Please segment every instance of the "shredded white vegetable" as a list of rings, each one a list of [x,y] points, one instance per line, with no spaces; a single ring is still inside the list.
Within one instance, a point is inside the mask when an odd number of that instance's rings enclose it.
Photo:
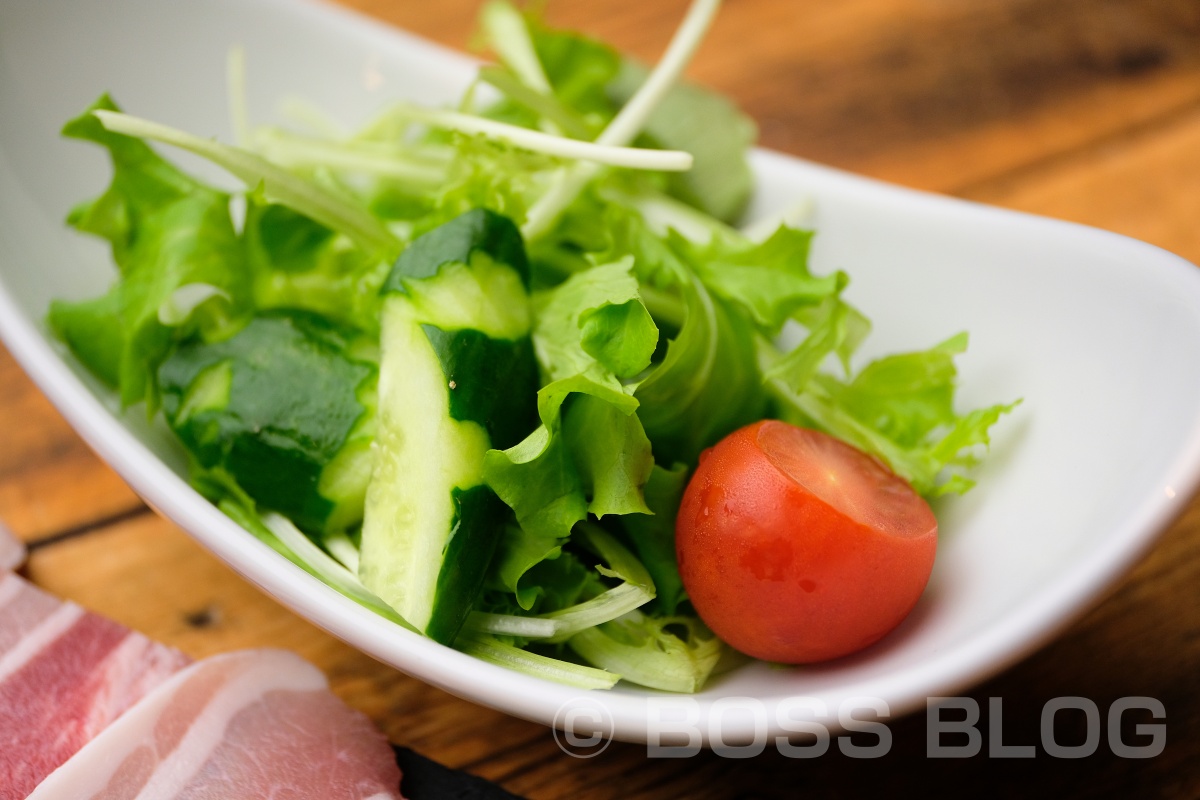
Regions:
[[[106,110],[92,111],[108,131],[154,140],[184,149],[206,158],[225,169],[252,188],[261,184],[268,195],[335,230],[345,231],[370,251],[385,254],[389,261],[400,251],[401,244],[372,214],[248,151],[196,136],[162,124],[125,114]]]
[[[636,137],[668,91],[676,83],[702,41],[720,6],[720,0],[694,0],[683,21],[672,38],[664,55],[643,84],[618,113],[596,140],[598,144],[625,145]]]
[[[563,640],[585,629],[617,618],[643,605],[653,599],[654,594],[642,587],[631,583],[624,583],[580,604],[539,616],[524,616],[475,612],[470,615],[467,622],[468,629],[490,634],[519,636],[530,639]]]
[[[456,642],[456,647],[467,654],[488,662],[513,669],[534,676],[586,689],[609,689],[622,677],[606,670],[575,664],[525,651],[502,642],[484,634],[463,633]]]
[[[327,583],[358,602],[395,621],[408,626],[392,608],[365,587],[356,575],[315,544],[287,518],[275,512],[269,512],[261,516],[262,523],[276,536],[278,540]]]
[[[789,205],[778,213],[762,219],[743,228],[742,233],[751,240],[757,242],[765,241],[782,225],[792,228],[800,228],[812,224],[816,208],[814,199],[809,197]]]
[[[226,79],[229,115],[235,143],[244,148],[249,143],[249,131],[246,94],[245,65],[244,49],[239,45],[232,46],[227,55]]]
[[[407,106],[397,111],[410,118],[432,126],[501,140],[519,148],[557,157],[586,161],[610,166],[659,171],[686,171],[692,168],[694,158],[690,153],[602,144],[577,140],[496,121],[461,112]]]
[[[448,159],[441,158],[440,152],[436,157],[424,158],[410,157],[383,143],[367,142],[329,142],[271,129],[258,131],[253,140],[255,150],[275,163],[291,167],[328,167],[405,180],[414,183],[435,186],[442,184],[446,179]]]
[[[596,140],[597,145],[624,145],[636,137],[662,99],[679,78],[704,36],[720,6],[720,0],[694,0],[683,21],[672,38],[664,55],[641,86]],[[565,172],[530,209],[521,231],[528,242],[547,233],[561,214],[596,173],[597,167],[594,163],[576,164]]]
[[[552,89],[538,57],[527,27],[519,12],[506,2],[488,2],[481,14],[481,21],[493,48],[501,59],[525,85],[539,92],[550,94]]]

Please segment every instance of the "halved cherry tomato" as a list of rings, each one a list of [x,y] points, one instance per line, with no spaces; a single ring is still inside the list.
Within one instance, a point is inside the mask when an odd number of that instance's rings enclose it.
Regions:
[[[927,503],[905,482],[872,457],[823,433],[769,420],[741,428],[704,453],[684,495],[677,519],[676,549],[684,585],[699,615],[716,634],[739,651],[766,660],[788,663],[809,663],[844,656],[874,643],[898,625],[913,608],[929,580],[936,552],[937,522]]]

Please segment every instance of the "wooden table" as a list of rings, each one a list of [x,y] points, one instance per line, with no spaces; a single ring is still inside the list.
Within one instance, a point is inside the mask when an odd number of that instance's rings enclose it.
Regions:
[[[1200,797],[1200,503],[1193,502],[1144,562],[1101,604],[1041,652],[972,692],[987,714],[987,697],[1003,697],[1006,743],[1036,743],[1043,703],[1064,694],[1088,697],[1105,710],[1119,696],[1157,697],[1167,709],[1167,748],[1153,760],[1121,760],[1104,747],[1086,759],[927,760],[924,716],[894,720],[892,752],[877,761],[855,761],[836,752],[802,763],[769,753],[747,762],[702,755],[686,760],[648,760],[644,747],[616,744],[592,760],[562,755],[548,730],[456,699],[369,659],[317,630],[257,592],[151,511],[81,443],[5,353],[0,353],[0,517],[33,547],[27,573],[35,583],[198,656],[253,645],[291,647],[326,670],[340,696],[372,716],[393,740],[533,798],[650,797],[863,796],[876,792],[1013,796]],[[1193,0],[854,0],[829,3],[777,0],[732,0],[690,70],[692,77],[729,94],[760,123],[763,145],[899,183],[1112,229],[1200,261],[1200,6]],[[551,5],[552,20],[592,32],[647,60],[656,58],[686,4],[681,0],[594,0]],[[477,1],[343,0],[347,4],[460,49],[468,43]]]

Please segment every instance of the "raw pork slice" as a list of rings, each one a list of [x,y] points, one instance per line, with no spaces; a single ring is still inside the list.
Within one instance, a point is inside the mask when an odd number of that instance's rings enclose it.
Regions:
[[[186,656],[111,621],[46,594],[14,574],[0,571],[0,800],[18,800],[25,797],[45,777],[149,691],[189,662]]]
[[[322,672],[296,655],[278,650],[251,650],[215,656],[191,665],[157,688],[59,768],[30,795],[30,800],[117,800],[121,798],[203,800],[234,798],[287,798],[291,800],[399,800],[400,773],[391,747],[365,716],[348,708],[330,692]]]
[[[25,555],[25,549],[23,543],[14,536],[4,525],[0,522],[0,571],[13,570],[23,562]]]

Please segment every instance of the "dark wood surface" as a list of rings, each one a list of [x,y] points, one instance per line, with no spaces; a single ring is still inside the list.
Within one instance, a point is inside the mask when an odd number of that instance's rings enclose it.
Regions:
[[[641,746],[615,744],[595,759],[579,760],[560,753],[548,729],[469,704],[378,664],[310,626],[262,595],[153,513],[87,449],[6,354],[0,350],[0,518],[33,547],[26,574],[37,584],[198,656],[248,646],[290,647],[324,668],[340,696],[372,716],[392,739],[449,765],[470,770],[531,798],[867,796],[871,795],[1200,798],[1200,503],[1195,502],[1111,595],[1040,652],[970,693],[987,712],[987,697],[1003,697],[1005,743],[1037,744],[1041,708],[1048,699],[1071,694],[1093,699],[1103,711],[1118,696],[1154,696],[1167,708],[1167,747],[1158,758],[1118,759],[1103,742],[1096,756],[1081,758],[927,760],[924,716],[895,720],[890,754],[875,761],[852,760],[835,752],[801,763],[770,753],[745,762],[705,754],[685,760],[650,760]],[[850,0],[834,3],[787,0],[731,0],[689,72],[693,78],[728,93],[759,122],[764,145],[899,183],[1103,227],[1143,239],[1200,263],[1200,4],[1193,0]],[[681,0],[560,2],[548,6],[551,19],[606,39],[649,61],[657,56],[686,5]],[[455,47],[467,47],[477,0],[411,3],[398,0],[345,0],[346,5]]]

